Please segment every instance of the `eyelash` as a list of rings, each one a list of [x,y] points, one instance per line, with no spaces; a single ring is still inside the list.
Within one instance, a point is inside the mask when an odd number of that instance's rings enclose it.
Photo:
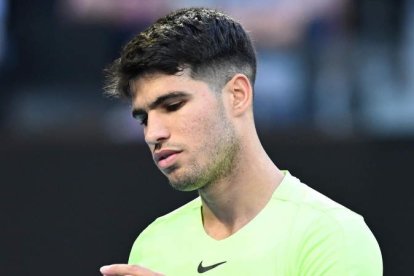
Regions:
[[[165,109],[170,112],[178,110],[184,103],[184,101],[179,101],[181,102],[178,102],[171,104],[165,106]]]
[[[176,111],[182,107],[185,102],[186,101],[181,101],[179,102],[167,105],[164,106],[165,110],[169,112],[173,112]],[[147,122],[148,116],[146,115],[141,118],[139,122],[140,124],[146,126],[147,124]]]

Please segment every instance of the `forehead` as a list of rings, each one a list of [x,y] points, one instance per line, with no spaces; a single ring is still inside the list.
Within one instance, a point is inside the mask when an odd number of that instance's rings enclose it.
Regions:
[[[169,75],[161,73],[155,73],[139,77],[131,82],[132,104],[134,106],[144,107],[150,104],[156,99],[160,97],[171,93],[182,92],[192,95],[197,94],[201,95],[211,92],[207,83],[191,78],[189,72],[185,71],[174,75]]]

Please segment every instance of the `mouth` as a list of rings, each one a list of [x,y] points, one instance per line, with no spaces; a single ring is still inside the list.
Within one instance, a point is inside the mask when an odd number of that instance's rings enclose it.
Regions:
[[[164,169],[169,167],[174,164],[179,153],[181,153],[181,151],[173,150],[164,150],[154,153],[153,157],[155,162],[158,166],[159,168]]]

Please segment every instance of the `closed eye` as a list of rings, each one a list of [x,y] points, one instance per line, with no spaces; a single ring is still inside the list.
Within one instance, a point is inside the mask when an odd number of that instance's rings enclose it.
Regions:
[[[178,110],[186,104],[192,97],[192,96],[185,92],[179,91],[175,91],[169,93],[165,95],[162,95],[156,98],[153,102],[149,104],[147,108],[139,107],[135,107],[132,111],[132,115],[135,119],[139,121],[141,125],[147,126],[148,122],[148,110],[154,110],[158,109],[159,110],[167,113],[174,112]]]
[[[186,101],[178,101],[180,102],[175,102],[171,104],[168,104],[164,106],[165,110],[169,112],[173,112],[178,110],[184,105]]]

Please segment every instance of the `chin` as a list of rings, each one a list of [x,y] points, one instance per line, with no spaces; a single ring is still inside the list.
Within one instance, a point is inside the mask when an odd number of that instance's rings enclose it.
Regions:
[[[200,185],[199,181],[195,180],[191,178],[184,179],[170,176],[171,177],[168,177],[170,184],[173,188],[179,191],[194,191],[199,189],[201,185]]]
[[[170,184],[175,190],[182,191],[184,192],[197,190],[197,187],[194,187],[192,183],[190,183],[174,182],[170,181]]]
[[[163,173],[167,176],[171,186],[175,189],[179,191],[194,191],[200,189],[206,181],[204,181],[200,174],[194,170],[190,168],[186,168],[175,166],[173,166]]]

